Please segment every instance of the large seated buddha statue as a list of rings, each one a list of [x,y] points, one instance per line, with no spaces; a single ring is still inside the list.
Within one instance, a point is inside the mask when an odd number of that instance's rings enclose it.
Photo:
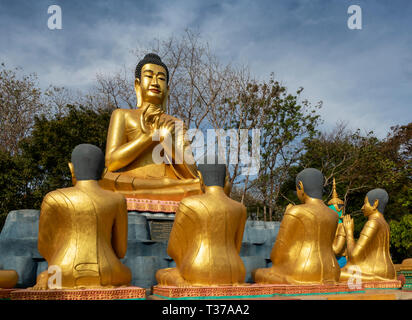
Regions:
[[[310,284],[334,284],[339,281],[340,269],[333,250],[333,246],[339,218],[337,213],[325,205],[322,199],[324,176],[318,169],[308,168],[300,172],[296,178],[296,186],[297,196],[303,204],[287,206],[271,255],[272,266],[268,268],[256,269],[253,275],[256,283],[271,284],[293,284],[297,285]]]
[[[71,156],[71,167],[75,185],[69,188],[58,189],[49,193],[44,197],[41,207],[39,224],[38,249],[41,255],[47,260],[49,268],[55,265],[61,272],[61,289],[102,288],[110,288],[128,285],[131,280],[131,270],[118,260],[125,256],[127,248],[128,220],[125,198],[120,194],[102,189],[98,183],[104,168],[104,155],[100,149],[90,144],[82,144],[75,147]],[[47,269],[38,276],[34,289],[43,290],[51,289],[49,283],[49,274]]]
[[[201,184],[191,150],[190,143],[184,139],[185,128],[181,120],[164,113],[169,90],[168,86],[169,74],[167,67],[156,54],[148,54],[137,65],[135,73],[135,88],[137,99],[137,109],[115,109],[112,114],[108,131],[105,160],[106,170],[99,184],[105,189],[121,193],[128,198],[179,201],[185,197],[201,193]],[[155,159],[154,154],[162,156],[165,161],[161,162]],[[171,137],[171,145],[162,142],[167,141],[167,137]]]
[[[344,203],[338,196],[336,189],[336,185],[335,178],[333,178],[332,197],[328,204],[331,209],[336,212],[339,216],[338,226],[333,244],[333,250],[337,258],[338,263],[341,268],[345,266],[347,261],[345,256],[346,254],[346,234],[345,230],[343,226],[343,213]]]
[[[188,197],[180,202],[170,236],[167,253],[176,262],[176,267],[157,270],[156,278],[160,286],[203,286],[226,285],[238,285],[244,283],[246,274],[246,269],[239,255],[246,221],[246,208],[240,203],[229,198],[225,192],[226,164],[199,164],[199,171],[203,177],[205,194]]]
[[[341,271],[340,281],[346,281],[353,276],[353,267],[360,268],[361,273],[356,274],[364,281],[385,281],[396,280],[396,273],[395,268],[392,262],[389,250],[390,236],[390,228],[383,215],[385,207],[389,198],[385,190],[377,188],[368,192],[365,198],[362,210],[364,214],[368,219],[361,232],[359,239],[355,242],[353,234],[354,228],[354,224],[353,220],[349,215],[345,215],[343,223],[346,232],[347,240],[347,245],[348,263]]]

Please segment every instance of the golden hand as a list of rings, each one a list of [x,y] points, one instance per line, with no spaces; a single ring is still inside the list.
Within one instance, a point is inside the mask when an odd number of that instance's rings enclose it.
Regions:
[[[354,224],[353,220],[349,214],[343,216],[343,225],[346,232],[346,234],[353,234],[354,230]]]

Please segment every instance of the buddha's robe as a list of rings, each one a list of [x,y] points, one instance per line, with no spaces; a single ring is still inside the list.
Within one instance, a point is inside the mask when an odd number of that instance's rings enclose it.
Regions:
[[[127,215],[126,202],[123,196],[100,188],[96,181],[78,181],[74,187],[62,189],[58,189],[47,194],[44,199],[42,204],[39,225],[38,248],[40,253],[47,261],[49,267],[54,265],[60,267],[62,274],[62,288],[72,288],[115,287],[129,284],[131,280],[131,274],[130,269],[123,265],[118,258],[124,258],[127,248]]]
[[[369,217],[369,218],[362,230],[359,238],[351,254],[348,258],[348,263],[341,271],[340,281],[345,281],[354,275],[354,266],[358,266],[362,272],[359,275],[363,281],[377,281],[396,280],[396,273],[395,268],[392,262],[389,250],[390,244],[390,228],[382,215],[379,213]]]
[[[239,256],[246,219],[246,208],[241,204],[227,197],[222,187],[206,187],[206,194],[184,198],[178,208],[168,244],[168,253],[176,263],[176,267],[159,270],[156,274],[156,279],[160,285],[187,286],[231,285],[245,282],[246,271],[243,262]]]
[[[332,247],[335,236],[338,223],[338,214],[326,206],[322,200],[310,198],[306,203],[289,207],[286,211],[282,220],[277,238],[271,253],[271,260],[273,264],[270,268],[257,269],[254,273],[254,278],[256,283],[289,284],[330,284],[338,282],[340,273],[340,269],[334,253]]]
[[[99,183],[105,189],[121,193],[128,197],[132,197],[144,199],[181,201],[184,197],[201,193],[201,185],[197,170],[196,164],[184,161],[188,156],[192,157],[190,143],[184,140],[182,135],[178,134],[178,139],[172,136],[173,150],[179,150],[187,156],[181,161],[175,161],[171,155],[172,150],[163,151],[164,163],[155,163],[153,156],[154,149],[159,147],[160,142],[152,142],[149,132],[151,127],[144,124],[144,111],[140,108],[136,110],[120,109],[113,111],[108,132],[106,151],[106,165],[107,169]],[[171,116],[161,113],[158,121],[172,120],[181,121]],[[157,155],[162,153],[154,150]],[[139,148],[135,148],[138,142]],[[186,129],[182,127],[183,132]]]

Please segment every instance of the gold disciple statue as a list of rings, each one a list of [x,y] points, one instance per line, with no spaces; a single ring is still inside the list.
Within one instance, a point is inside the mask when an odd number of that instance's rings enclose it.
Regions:
[[[347,237],[347,246],[348,262],[341,272],[340,281],[345,281],[352,277],[354,273],[353,267],[360,268],[361,273],[356,274],[364,281],[383,281],[396,280],[396,273],[395,268],[392,262],[389,250],[390,234],[390,228],[383,216],[384,210],[389,198],[386,191],[380,188],[369,191],[366,195],[362,209],[364,215],[368,220],[362,230],[359,238],[356,244],[353,236],[354,226],[353,220],[349,215],[345,215],[343,223]]]
[[[121,193],[128,197],[144,199],[180,201],[184,197],[201,193],[201,184],[191,150],[190,145],[184,138],[185,129],[181,120],[164,113],[166,103],[169,90],[168,85],[169,75],[167,67],[156,54],[148,54],[137,65],[135,73],[135,88],[137,99],[137,109],[117,109],[113,111],[109,126],[106,150],[105,163],[107,169],[99,183],[105,189]],[[160,144],[169,135],[172,145],[159,151]],[[165,161],[161,163],[155,161],[153,153],[159,154]],[[177,122],[181,124],[180,132]]]
[[[335,178],[333,178],[332,198],[328,203],[329,207],[339,215],[339,219],[338,226],[333,244],[333,250],[337,258],[338,263],[341,268],[346,264],[346,260],[345,256],[346,252],[346,235],[345,230],[343,226],[342,216],[343,212],[344,203],[338,196],[336,189],[336,185]]]
[[[246,209],[242,204],[231,199],[227,196],[224,190],[226,170],[226,164],[200,164],[199,169],[205,185],[205,194],[188,197],[182,200],[178,208],[168,244],[168,254],[176,262],[176,267],[158,270],[155,276],[160,286],[202,286],[225,285],[236,285],[244,283],[246,274],[246,269],[239,255],[246,221]]]
[[[18,275],[16,271],[12,270],[0,270],[0,289],[9,289],[14,288],[18,281]]]
[[[285,284],[334,284],[338,282],[340,274],[340,269],[332,248],[338,223],[338,214],[324,204],[322,197],[324,178],[322,173],[318,169],[308,168],[300,172],[296,178],[296,184],[297,196],[303,204],[287,207],[271,255],[272,267],[254,270],[254,279],[256,283]]]
[[[128,226],[126,203],[125,198],[120,194],[104,190],[97,184],[104,168],[104,156],[102,151],[93,145],[82,144],[77,146],[72,152],[70,168],[76,178],[74,187],[58,189],[47,194],[42,202],[39,225],[38,248],[39,252],[47,260],[49,268],[56,265],[61,271],[61,289],[97,288],[102,287],[107,288],[128,285],[131,280],[131,271],[119,259],[125,256],[127,248],[127,236]],[[33,289],[49,290],[48,269],[39,275],[36,284]]]

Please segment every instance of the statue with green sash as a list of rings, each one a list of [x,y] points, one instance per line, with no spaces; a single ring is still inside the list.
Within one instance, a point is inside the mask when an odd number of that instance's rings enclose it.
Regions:
[[[333,250],[335,254],[340,267],[341,269],[345,266],[347,262],[346,257],[346,233],[342,223],[343,219],[343,213],[344,203],[341,199],[340,200],[336,191],[336,183],[334,177],[333,182],[333,186],[332,197],[328,204],[331,209],[338,213],[339,217],[338,226],[333,244]]]

